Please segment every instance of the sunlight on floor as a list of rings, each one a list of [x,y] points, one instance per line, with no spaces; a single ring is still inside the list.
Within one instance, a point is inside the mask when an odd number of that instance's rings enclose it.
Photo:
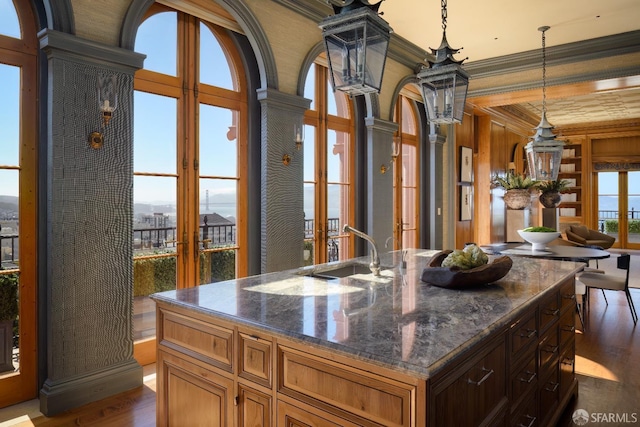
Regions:
[[[612,372],[608,369],[602,365],[593,361],[580,356],[576,354],[576,364],[575,373],[578,374],[591,377],[619,382],[619,378]]]

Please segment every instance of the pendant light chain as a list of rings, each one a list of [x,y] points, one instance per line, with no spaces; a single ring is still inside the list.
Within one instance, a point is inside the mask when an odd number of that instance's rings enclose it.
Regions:
[[[443,32],[446,32],[446,28],[447,24],[446,25],[447,15],[447,0],[441,0],[441,6],[442,10],[441,12],[442,22],[442,26]]]
[[[546,29],[542,29],[542,49],[543,65],[542,69],[543,77],[543,112],[546,113]],[[445,1],[447,0],[442,0]]]

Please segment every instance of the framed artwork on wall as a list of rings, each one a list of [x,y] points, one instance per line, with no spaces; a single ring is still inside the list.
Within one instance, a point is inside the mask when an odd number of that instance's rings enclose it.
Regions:
[[[462,183],[472,183],[473,175],[473,152],[472,148],[464,146],[460,146],[460,159],[459,166],[460,172],[459,181]]]
[[[463,185],[459,187],[460,189],[460,221],[468,221],[472,220],[472,207],[473,203],[472,194],[472,186],[467,185]]]

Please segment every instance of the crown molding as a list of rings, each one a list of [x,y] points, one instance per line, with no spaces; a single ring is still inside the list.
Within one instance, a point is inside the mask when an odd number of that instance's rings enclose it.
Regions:
[[[599,59],[633,53],[640,51],[640,30],[629,32],[550,47],[546,47],[546,61],[548,66],[555,66]],[[464,67],[473,79],[486,78],[505,74],[532,70],[540,68],[541,60],[541,49],[529,51],[466,63]]]

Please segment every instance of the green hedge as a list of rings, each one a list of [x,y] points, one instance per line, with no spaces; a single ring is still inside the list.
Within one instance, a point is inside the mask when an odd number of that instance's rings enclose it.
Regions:
[[[166,258],[157,258],[134,260],[134,297],[139,296],[146,296],[158,292],[175,289],[176,287],[176,257],[168,257]]]
[[[0,275],[0,320],[12,320],[18,317],[18,287],[19,279],[18,274],[14,274]]]
[[[605,233],[619,233],[618,221],[617,219],[608,219],[604,221]],[[634,234],[640,234],[640,220],[636,219],[628,220],[628,232]]]
[[[209,283],[232,279],[235,278],[235,254],[236,254],[235,250],[226,250],[224,251],[200,253],[200,283]]]
[[[157,292],[176,289],[176,257],[167,257],[165,258],[151,258],[134,260],[134,297],[139,296],[147,296]],[[202,253],[200,255],[200,283],[208,283],[231,279],[235,278],[235,250],[224,250],[226,251]]]

